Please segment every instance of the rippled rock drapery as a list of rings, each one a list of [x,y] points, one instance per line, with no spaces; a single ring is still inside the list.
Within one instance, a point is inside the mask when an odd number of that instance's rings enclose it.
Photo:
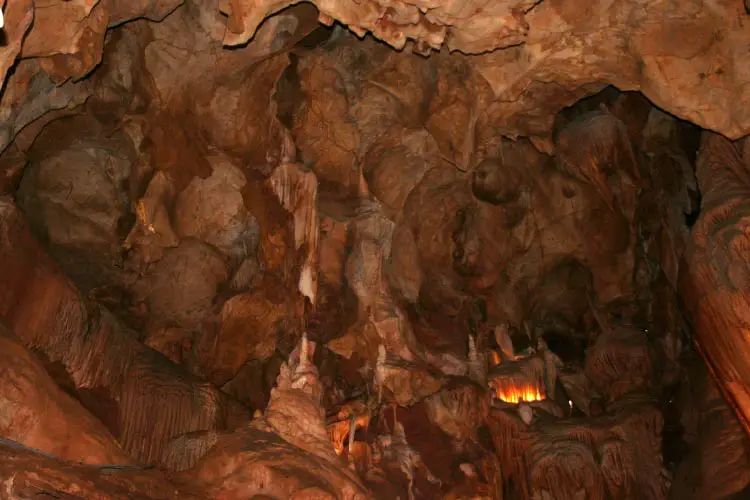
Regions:
[[[159,462],[164,445],[172,437],[189,431],[234,427],[244,420],[250,411],[209,384],[201,382],[159,354],[142,344],[110,313],[97,305],[89,306],[69,280],[62,276],[29,233],[20,214],[8,199],[0,200],[0,257],[3,307],[0,316],[28,349],[38,350],[51,365],[56,366],[69,390],[75,391],[88,410],[98,417],[121,443],[126,451],[145,463]]]
[[[691,361],[693,369],[687,374],[689,381],[676,396],[676,405],[682,412],[680,419],[686,430],[686,439],[698,443],[679,465],[675,473],[674,485],[670,493],[670,499],[685,498],[698,498],[710,496],[729,498],[742,498],[747,492],[750,481],[750,440],[744,430],[741,422],[733,413],[729,405],[699,357],[695,356]]]
[[[0,333],[1,352],[3,367],[1,383],[3,388],[0,403],[2,411],[0,434],[5,439],[74,462],[93,464],[128,465],[131,461],[112,436],[98,420],[84,410],[82,406],[59,388],[36,359],[24,349],[8,330],[2,327]]]
[[[747,139],[733,143],[722,136],[706,132],[702,137],[700,155],[697,165],[697,174],[703,195],[703,211],[692,233],[692,241],[686,253],[687,265],[683,268],[682,285],[691,315],[695,324],[700,350],[747,431],[750,432],[750,390],[746,382],[750,377],[750,369],[745,314],[748,297],[748,286],[743,255],[745,250],[744,229],[746,222],[744,215],[745,195],[749,185],[750,147]]]

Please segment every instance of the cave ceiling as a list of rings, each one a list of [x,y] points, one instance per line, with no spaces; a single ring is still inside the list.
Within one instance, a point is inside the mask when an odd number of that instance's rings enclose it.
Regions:
[[[677,116],[735,139],[750,133],[750,119],[744,110],[750,101],[749,68],[746,63],[750,41],[747,14],[741,2],[731,0],[678,2],[625,0],[582,2],[561,0],[529,1],[456,0],[450,1],[335,0],[311,2],[318,10],[298,17],[288,13],[262,22],[299,1],[230,0],[206,3],[200,21],[184,30],[205,32],[212,46],[237,47],[250,43],[248,58],[277,50],[289,38],[311,29],[311,15],[326,24],[341,23],[359,36],[371,35],[399,50],[426,54],[449,50],[470,64],[478,101],[482,89],[481,111],[473,121],[496,128],[509,136],[548,136],[554,114],[560,109],[611,84],[622,90],[639,90],[656,105]],[[7,43],[0,50],[0,74],[4,80],[16,60],[36,61],[56,83],[83,78],[101,61],[106,29],[133,19],[161,20],[182,3],[174,0],[133,1],[62,0],[36,1],[10,1],[5,9]],[[57,87],[49,105],[56,110],[71,103],[64,86]],[[28,84],[30,74],[19,67],[5,87]],[[6,90],[2,104],[4,116],[13,116],[12,88]],[[178,50],[185,33],[164,36]],[[28,117],[13,118],[15,132],[24,126]],[[202,51],[209,47],[183,45],[183,50]]]

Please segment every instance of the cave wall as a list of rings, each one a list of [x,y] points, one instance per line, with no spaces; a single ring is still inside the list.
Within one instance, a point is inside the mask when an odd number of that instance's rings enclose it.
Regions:
[[[45,471],[49,491],[68,491],[92,470],[55,464],[55,457],[116,466],[133,461],[116,486],[104,480],[90,489],[139,491],[172,481],[189,495],[260,495],[271,481],[279,498],[446,497],[476,494],[491,498],[668,498],[706,498],[722,477],[726,495],[746,488],[747,436],[727,405],[747,417],[745,358],[723,345],[716,318],[735,318],[725,304],[743,300],[742,263],[721,271],[729,255],[706,244],[712,223],[738,210],[725,193],[743,193],[748,148],[733,140],[749,133],[742,48],[747,44],[746,13],[738,2],[696,2],[678,9],[670,2],[601,2],[582,10],[571,2],[467,3],[391,2],[152,2],[3,2],[7,43],[0,50],[4,78],[0,151],[0,287],[10,346],[27,356],[24,369],[45,381],[39,397],[81,411],[92,422],[70,432],[90,437],[82,451],[29,431],[3,436],[54,456],[2,449],[13,460],[4,473],[15,479],[24,467]],[[684,389],[693,328],[718,384],[703,403],[687,397],[672,405],[671,391]],[[682,452],[667,460],[665,433],[675,426]],[[720,285],[724,273],[737,278],[728,303]],[[144,465],[174,472],[170,479],[137,468]],[[679,118],[725,135],[704,132],[694,170],[700,130]],[[360,38],[341,27],[319,28],[338,19]],[[712,446],[718,436],[726,436],[726,450]],[[716,453],[724,457],[715,467],[704,465]]]

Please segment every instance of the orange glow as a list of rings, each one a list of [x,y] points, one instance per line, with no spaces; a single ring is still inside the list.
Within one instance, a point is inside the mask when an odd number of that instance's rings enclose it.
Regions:
[[[492,350],[491,352],[490,350],[490,361],[492,366],[495,366],[501,364],[501,360],[500,356],[496,351]]]
[[[341,456],[344,450],[345,441],[350,437],[351,427],[351,420],[347,418],[329,425],[328,430],[329,436],[332,442],[335,451],[337,455]],[[366,415],[361,415],[357,417],[355,425],[355,430],[361,428],[367,429],[370,422],[370,417]]]
[[[525,385],[520,387],[513,386],[505,388],[501,387],[496,387],[495,390],[498,398],[507,403],[516,404],[522,400],[527,402],[540,401],[545,399],[540,390],[532,385]]]

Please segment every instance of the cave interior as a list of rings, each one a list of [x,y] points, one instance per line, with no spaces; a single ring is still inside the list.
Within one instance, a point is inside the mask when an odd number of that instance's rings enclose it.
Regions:
[[[750,5],[747,1],[577,0],[0,0],[0,499],[304,499],[689,500],[750,499],[750,270],[750,144]]]

